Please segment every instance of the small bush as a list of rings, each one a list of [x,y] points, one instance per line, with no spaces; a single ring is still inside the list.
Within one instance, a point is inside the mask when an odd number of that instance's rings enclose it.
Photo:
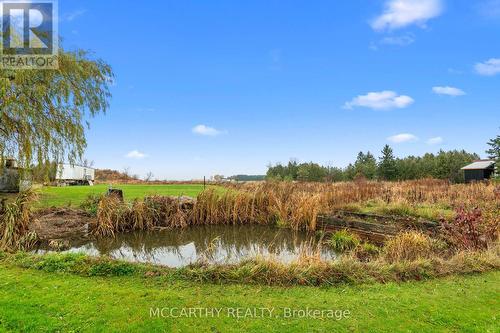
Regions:
[[[463,249],[471,250],[478,249],[485,249],[487,246],[487,239],[494,239],[494,235],[497,231],[493,229],[489,230],[483,222],[482,215],[482,211],[477,208],[470,210],[468,210],[462,206],[456,209],[456,215],[453,221],[448,222],[443,219],[442,224],[445,236],[447,240],[457,247]]]
[[[88,213],[93,216],[97,216],[97,212],[99,203],[102,198],[102,195],[90,194],[89,194],[85,200],[81,203],[80,207],[86,211]]]
[[[331,247],[336,251],[340,252],[344,252],[352,250],[356,248],[360,243],[359,237],[349,232],[346,230],[342,230],[334,233],[331,237],[329,242]]]
[[[388,262],[407,261],[411,261],[424,258],[429,258],[433,253],[433,242],[429,237],[419,232],[410,231],[398,234],[393,238],[387,241],[384,247],[384,257]]]

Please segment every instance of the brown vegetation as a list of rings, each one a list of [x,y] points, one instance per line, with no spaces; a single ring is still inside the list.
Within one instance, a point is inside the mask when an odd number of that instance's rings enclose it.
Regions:
[[[413,261],[419,259],[431,258],[434,253],[433,242],[428,236],[418,232],[404,232],[387,241],[384,247],[384,257],[387,261],[392,263],[404,260]]]
[[[183,204],[182,199],[154,196],[128,203],[122,203],[112,198],[106,198],[99,201],[97,209],[97,221],[93,232],[98,235],[111,235],[115,232],[158,227],[184,227],[189,225],[212,224],[275,224],[297,230],[316,230],[318,213],[345,209],[363,210],[369,208],[391,215],[407,215],[422,216],[442,221],[444,225],[453,225],[460,229],[460,214],[471,210],[482,212],[480,222],[473,222],[475,240],[466,246],[457,245],[462,248],[484,248],[485,242],[498,238],[500,207],[495,185],[485,183],[453,185],[443,181],[428,180],[400,182],[355,182],[330,184],[306,183],[269,182],[235,185],[231,185],[227,191],[222,192],[211,189],[201,193],[196,200],[188,205]],[[455,215],[454,210],[460,212]],[[469,229],[473,227],[468,223]]]
[[[283,263],[268,257],[255,258],[235,264],[211,265],[200,263],[176,269],[145,264],[131,263],[115,260],[105,257],[91,257],[76,253],[36,255],[22,253],[15,255],[0,255],[0,261],[24,267],[52,272],[62,272],[90,276],[113,276],[136,275],[148,278],[159,276],[164,281],[174,278],[180,278],[199,282],[220,283],[248,283],[285,286],[294,285],[306,285],[310,286],[348,284],[372,283],[377,282],[381,283],[428,279],[455,274],[466,274],[486,272],[500,269],[499,248],[497,244],[484,251],[461,251],[447,258],[436,256],[411,260],[402,260],[391,264],[382,255],[376,260],[366,262],[349,255],[343,256],[333,261],[322,261],[316,256],[304,256],[291,263]]]
[[[128,183],[141,182],[138,178],[130,176],[129,174],[115,170],[107,169],[95,169],[95,181],[98,183]]]
[[[111,236],[118,232],[124,232],[134,230],[150,230],[156,228],[168,228],[185,227],[189,224],[192,214],[194,202],[192,199],[184,197],[149,196],[141,200],[135,200],[131,203],[125,203],[115,196],[103,196],[96,202],[97,206],[96,210],[97,216],[91,225],[93,234],[101,236]]]
[[[467,274],[484,272],[500,268],[500,258],[497,247],[490,250],[469,252],[462,251],[446,259],[435,257],[413,260],[406,260],[393,263],[389,263],[382,258],[374,261],[364,262],[348,256],[342,257],[335,261],[301,260],[287,264],[268,258],[259,258],[233,265],[195,265],[182,268],[177,270],[177,274],[184,278],[201,282],[209,282],[222,283],[226,282],[253,283],[272,285],[307,285],[311,286],[344,284],[345,283],[355,284],[364,283],[419,280],[446,276],[452,274]]]
[[[211,224],[245,224],[249,223],[276,224],[294,229],[315,230],[318,212],[352,209],[378,208],[394,214],[419,214],[425,206],[425,216],[441,217],[442,231],[438,240],[420,232],[402,232],[380,247],[362,241],[345,231],[330,241],[328,237],[319,245],[304,246],[299,257],[293,263],[284,264],[270,257],[257,258],[233,265],[209,265],[202,262],[167,273],[194,280],[217,282],[243,282],[288,285],[293,284],[316,285],[343,283],[401,281],[442,276],[449,274],[479,272],[500,268],[498,243],[500,200],[497,187],[493,184],[483,183],[464,185],[452,185],[440,181],[426,180],[396,183],[380,182],[359,182],[327,184],[293,183],[275,182],[232,185],[226,191],[208,190],[200,194],[197,199],[153,196],[127,203],[113,196],[91,197],[84,205],[88,213],[94,215],[90,229],[97,236],[111,236],[118,232],[164,228],[182,228],[190,225]],[[31,193],[21,195],[11,206],[7,205],[1,214],[0,237],[2,249],[23,249],[31,236],[27,227],[32,218],[30,209]],[[319,255],[320,247],[329,244],[345,251],[338,260],[324,262]],[[79,273],[80,267],[74,267]]]
[[[108,169],[95,169],[95,182],[98,184],[152,184],[160,185],[167,184],[198,184],[203,183],[203,180],[183,181],[155,180],[146,178],[141,180],[138,175],[131,175],[126,169],[122,172],[116,170]]]
[[[13,201],[3,204],[0,211],[0,250],[7,251],[23,250],[33,245],[37,240],[37,234],[29,230],[32,219],[32,208],[33,204],[36,200],[36,194],[32,191],[26,191],[19,194]]]

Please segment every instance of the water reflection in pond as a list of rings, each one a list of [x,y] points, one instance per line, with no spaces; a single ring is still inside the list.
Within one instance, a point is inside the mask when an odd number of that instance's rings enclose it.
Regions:
[[[81,252],[93,255],[106,255],[113,258],[136,262],[145,262],[166,265],[172,267],[181,267],[200,260],[204,260],[213,263],[234,263],[257,255],[272,256],[283,262],[289,262],[297,258],[299,254],[305,247],[317,249],[317,241],[314,235],[274,227],[254,225],[226,226],[218,225],[198,226],[182,229],[155,231],[141,231],[119,234],[112,238],[104,238],[90,241],[82,245],[75,245],[65,252]],[[320,248],[321,258],[328,260],[335,258],[334,252],[324,246]]]

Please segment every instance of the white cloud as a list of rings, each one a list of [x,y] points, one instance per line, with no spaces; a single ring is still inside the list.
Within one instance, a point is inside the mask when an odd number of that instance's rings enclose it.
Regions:
[[[376,51],[379,49],[379,46],[398,46],[402,47],[407,46],[411,44],[415,41],[414,35],[410,33],[408,33],[403,35],[397,36],[388,36],[381,39],[375,42],[370,42],[369,47],[371,50]]]
[[[222,132],[212,127],[207,126],[202,124],[195,126],[192,130],[192,132],[199,135],[210,136],[216,136],[222,134]]]
[[[148,156],[146,154],[141,152],[137,150],[133,150],[129,152],[125,155],[126,158],[137,159],[142,159]]]
[[[399,36],[393,36],[385,37],[380,40],[380,44],[391,45],[402,46],[406,46],[411,44],[415,41],[414,36],[410,34],[405,34],[407,35]]]
[[[445,86],[436,86],[432,88],[433,92],[440,95],[459,96],[467,94],[462,90],[460,89],[455,87]]]
[[[403,95],[399,95],[393,91],[383,91],[379,92],[370,92],[365,95],[360,95],[354,98],[350,101],[345,103],[343,107],[347,109],[351,109],[357,106],[362,107],[366,107],[378,110],[398,108],[404,108],[414,103],[414,99],[409,96]]]
[[[437,145],[443,143],[443,138],[438,136],[438,137],[429,138],[427,141],[427,144],[432,145]]]
[[[401,28],[409,25],[416,24],[420,26],[425,26],[425,23],[430,19],[439,16],[443,10],[442,0],[387,0],[385,4],[385,11],[371,22],[371,27],[375,30],[389,30]]]
[[[418,140],[418,136],[417,138],[415,135],[408,133],[402,133],[400,134],[394,135],[387,138],[387,140],[392,141],[390,142],[396,143],[413,142]]]
[[[481,63],[476,63],[475,65],[475,69],[478,74],[488,76],[492,76],[500,73],[500,58],[493,58]]]

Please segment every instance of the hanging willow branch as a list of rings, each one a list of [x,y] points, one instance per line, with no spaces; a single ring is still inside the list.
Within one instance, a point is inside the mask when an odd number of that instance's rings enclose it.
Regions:
[[[16,157],[21,166],[28,166],[35,162],[41,164],[51,160],[67,160],[71,162],[81,158],[86,146],[85,127],[87,120],[100,112],[105,112],[109,105],[108,101],[111,96],[109,89],[113,76],[112,68],[101,60],[91,59],[87,51],[66,52],[60,49],[58,57],[59,68],[55,70],[43,69],[10,70],[0,69],[0,161],[7,157]]]

